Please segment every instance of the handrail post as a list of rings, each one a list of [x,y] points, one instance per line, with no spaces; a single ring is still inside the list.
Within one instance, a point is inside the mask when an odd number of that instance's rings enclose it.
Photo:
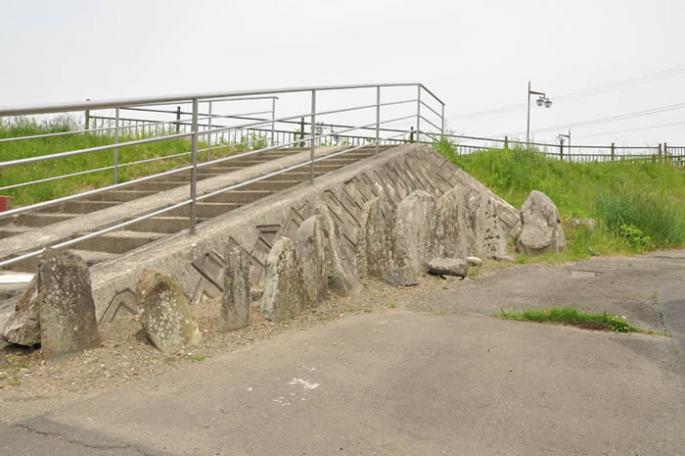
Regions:
[[[115,120],[114,143],[119,145],[120,137],[119,127],[120,121],[120,109],[118,106],[115,110]],[[113,183],[116,184],[118,183],[118,161],[119,149],[120,148],[116,147],[113,152]]]
[[[310,129],[311,133],[310,142],[310,184],[313,183],[314,177],[314,169],[315,147],[315,140],[314,140],[316,132],[316,90],[311,90],[311,122]]]
[[[177,134],[180,133],[180,127],[181,111],[181,107],[179,106],[177,106],[176,115],[176,132]]]
[[[416,143],[420,142],[420,127],[421,105],[421,86],[419,83],[417,86],[417,107],[416,128]]]
[[[375,152],[379,154],[380,146],[380,115],[381,93],[381,89],[380,85],[376,87],[376,145]]]
[[[212,101],[208,101],[208,131],[212,131],[212,121],[213,117],[212,112],[213,105]],[[207,138],[207,145],[211,147],[212,141],[212,135],[208,133]]]
[[[196,222],[196,207],[197,162],[198,125],[198,100],[196,98],[192,100],[192,125],[191,148],[191,158],[192,166],[191,171],[190,194],[191,204],[190,202],[189,221],[189,231],[191,235],[195,234]]]
[[[445,133],[445,104],[443,103],[441,103],[441,138],[444,137]]]
[[[273,148],[274,144],[275,122],[275,121],[276,97],[272,98],[271,121],[271,145]]]

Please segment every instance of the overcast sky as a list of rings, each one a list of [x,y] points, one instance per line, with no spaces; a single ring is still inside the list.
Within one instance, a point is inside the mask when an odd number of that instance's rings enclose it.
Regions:
[[[685,0],[575,0],[571,1],[497,0],[462,1],[312,0],[282,1],[260,0],[0,0],[0,106],[60,101],[289,86],[378,82],[421,81],[445,100],[449,129],[461,134],[525,136],[526,81],[533,80],[533,89],[545,91],[553,101],[552,109],[533,108],[532,129],[559,127],[535,134],[536,140],[553,140],[568,124],[685,103],[685,27]],[[685,104],[683,108],[648,116],[571,128],[575,143],[651,144],[661,142],[685,144]],[[600,86],[604,88],[588,96],[562,97]],[[470,113],[510,106],[505,112],[465,116]],[[651,126],[679,123],[668,127],[644,129]]]

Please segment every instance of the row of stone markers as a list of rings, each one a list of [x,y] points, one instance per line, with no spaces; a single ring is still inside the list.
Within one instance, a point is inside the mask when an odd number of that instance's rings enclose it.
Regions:
[[[398,286],[416,285],[424,272],[465,277],[469,264],[480,264],[480,257],[500,259],[507,257],[508,240],[501,227],[494,202],[491,195],[470,193],[458,186],[446,192],[436,201],[432,195],[422,190],[413,191],[396,205],[381,195],[364,203],[357,233],[356,254],[353,259],[345,255],[341,247],[343,239],[327,205],[322,202],[315,203],[313,214],[299,225],[292,239],[283,236],[274,243],[266,260],[266,272],[259,308],[265,318],[278,322],[292,318],[307,308],[315,307],[327,298],[329,291],[344,295],[355,295],[360,291],[364,278],[378,278]],[[87,349],[99,343],[95,311],[88,267],[82,259],[70,253],[48,249],[39,259],[38,272],[5,325],[2,335],[10,343],[28,346],[40,345],[44,358],[53,358]],[[138,314],[141,325],[151,343],[160,350],[170,351],[201,342],[202,333],[192,315],[187,296],[172,278],[154,271],[143,271],[136,290]],[[565,243],[558,210],[546,195],[533,191],[522,207],[520,229],[515,233],[517,250],[529,254],[561,251]],[[225,265],[220,314],[224,331],[237,330],[250,324],[252,303],[249,276],[250,260],[245,250],[232,243],[224,251]]]

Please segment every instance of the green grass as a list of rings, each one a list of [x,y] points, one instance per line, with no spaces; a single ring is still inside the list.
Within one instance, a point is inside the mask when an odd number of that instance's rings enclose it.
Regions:
[[[444,140],[436,144],[436,149],[456,164],[482,182],[514,206],[519,208],[532,190],[542,191],[552,199],[559,209],[568,243],[566,252],[535,257],[535,261],[560,261],[580,259],[593,255],[624,253],[638,253],[657,248],[674,248],[685,246],[685,170],[671,164],[648,161],[621,161],[601,163],[570,163],[548,158],[533,151],[521,150],[489,150],[468,155],[457,155],[452,145]],[[593,229],[571,226],[570,222],[572,218],[595,219],[598,225]],[[519,255],[516,261],[524,263],[534,259]]]
[[[0,169],[0,186],[8,185],[110,166],[114,163],[114,150],[108,150],[64,158]],[[0,143],[0,160],[4,161],[39,156],[115,143],[113,136],[86,134],[69,135],[10,142]],[[10,190],[0,190],[0,194],[10,196],[15,207],[34,203],[112,184],[113,180],[113,170],[98,172]],[[81,128],[71,118],[63,117],[50,121],[39,122],[23,119],[16,119],[10,122],[0,120],[0,138],[15,137],[77,130]],[[190,142],[184,138],[119,148],[119,164],[182,153],[190,151]],[[190,155],[149,163],[128,166],[119,169],[119,183],[139,177],[168,170],[190,163]],[[248,149],[247,144],[239,144],[211,150],[211,159]],[[142,139],[142,136],[122,135],[120,142]],[[208,159],[208,152],[198,154],[200,162]],[[203,148],[207,144],[200,143],[198,147]]]
[[[573,326],[585,329],[608,331],[626,333],[633,333],[635,332],[646,333],[650,332],[635,326],[628,322],[623,318],[606,312],[598,313],[583,312],[573,308],[565,307],[538,310],[508,311],[503,310],[496,315],[501,319],[520,321],[525,321]]]

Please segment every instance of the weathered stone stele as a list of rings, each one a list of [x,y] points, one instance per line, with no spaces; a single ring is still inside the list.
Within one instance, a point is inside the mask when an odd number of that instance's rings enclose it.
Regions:
[[[295,245],[303,279],[303,289],[306,303],[311,306],[316,306],[326,299],[328,290],[328,281],[326,251],[325,246],[326,240],[322,229],[321,216],[315,215],[305,220],[299,227],[296,232],[295,239]]]
[[[565,247],[565,238],[558,209],[549,197],[542,192],[534,190],[528,196],[521,209],[521,231],[517,243],[517,250],[528,255],[534,255],[549,252],[555,253],[562,251]]]
[[[426,271],[427,264],[432,254],[435,230],[435,206],[433,197],[424,190],[418,190],[413,192],[401,201],[397,208],[395,225],[393,229],[393,235],[394,253],[397,267],[396,278],[400,283],[415,284],[420,274]]]
[[[474,244],[473,237],[473,231],[469,223],[468,209],[466,205],[466,191],[461,187],[456,187],[443,194],[438,200],[436,206],[436,223],[435,246],[435,255],[439,257],[456,258],[462,258],[468,255],[473,248],[469,247]]]
[[[266,260],[266,275],[264,281],[264,291],[261,303],[261,310],[266,319],[278,322],[292,318],[301,312],[305,300],[301,273],[292,240],[281,236],[273,245]]]
[[[154,271],[146,270],[137,284],[138,312],[141,324],[149,340],[154,346],[163,351],[172,351],[187,345],[194,345],[200,342],[202,336],[197,324],[192,317],[187,298],[179,286],[169,277]]]
[[[368,276],[380,277],[392,268],[392,252],[393,248],[392,235],[392,229],[395,217],[395,209],[385,197],[376,197],[366,202],[363,207],[357,238],[357,270],[359,278],[364,278]]]
[[[343,241],[338,228],[332,217],[330,210],[323,201],[319,201],[315,204],[314,211],[315,214],[321,216],[322,228],[325,240],[325,248],[327,264],[327,272],[329,289],[340,295],[350,295],[354,296],[359,294],[361,290],[361,283],[355,273],[350,260],[344,255],[340,246]]]
[[[432,259],[428,264],[428,272],[435,275],[446,276],[444,275],[455,276],[463,278],[467,277],[468,268],[468,264],[465,259],[453,258],[446,258],[442,257]]]
[[[250,319],[250,314],[251,296],[249,278],[249,260],[248,256],[243,249],[234,244],[228,246],[225,253],[226,265],[223,277],[223,290],[221,300],[221,307],[222,327],[224,331],[236,330],[248,326]]]
[[[497,207],[493,198],[488,195],[482,195],[478,198],[476,207],[473,214],[473,224],[475,248],[473,253],[477,255],[489,258],[503,257],[507,255],[507,237],[500,223],[499,217],[497,213]]]
[[[88,266],[80,257],[68,252],[47,249],[40,258],[38,268],[38,308],[41,336],[41,350],[44,357],[48,359],[82,351],[98,344],[97,324]]]
[[[6,323],[3,330],[3,337],[8,343],[26,346],[34,346],[40,344],[40,327],[38,303],[38,274],[36,274],[25,291],[15,305],[15,310]]]

